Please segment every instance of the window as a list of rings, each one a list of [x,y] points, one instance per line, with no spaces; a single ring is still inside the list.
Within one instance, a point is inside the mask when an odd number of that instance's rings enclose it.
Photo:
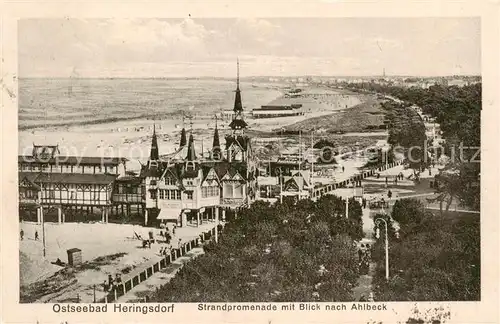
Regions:
[[[193,185],[193,181],[192,180],[188,180],[187,182],[186,180],[186,184],[189,186],[192,186]]]
[[[48,164],[43,164],[41,169],[43,173],[44,172],[48,172],[50,169],[50,168]]]
[[[55,199],[55,191],[53,190],[49,190],[48,193],[49,198],[51,199]]]
[[[176,200],[180,200],[181,198],[181,191],[179,190],[174,191],[176,192]]]
[[[175,180],[172,178],[168,177],[166,178],[165,179],[165,184],[168,185],[175,185]]]
[[[150,190],[150,198],[152,199],[156,199],[157,195],[156,191],[152,190],[151,192]]]
[[[70,199],[76,199],[76,191],[72,190],[71,192],[70,190]]]
[[[159,193],[159,199],[165,199],[165,190],[161,190],[160,188]]]
[[[208,193],[208,189],[207,191],[208,188],[204,187],[202,187],[202,196],[203,198],[207,197]]]
[[[93,193],[92,191],[92,200],[96,201],[100,199],[100,195],[99,192],[94,191]]]
[[[102,173],[102,166],[97,166],[95,170],[96,170],[96,173]]]
[[[188,200],[192,200],[193,198],[193,192],[191,191],[187,192],[186,195]]]

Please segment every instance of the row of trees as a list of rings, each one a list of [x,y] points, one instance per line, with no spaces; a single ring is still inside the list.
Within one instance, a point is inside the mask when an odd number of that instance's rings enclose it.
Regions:
[[[358,261],[354,240],[362,239],[361,205],[351,199],[348,218],[345,217],[345,202],[337,196],[322,196],[317,202],[302,200],[297,203],[287,199],[281,204],[270,205],[269,203],[258,201],[252,204],[250,208],[239,211],[237,217],[230,220],[226,225],[217,244],[211,243],[205,246],[205,253],[185,265],[172,280],[157,292],[154,300],[160,302],[233,302],[338,301],[352,301],[352,288],[358,277]]]
[[[440,195],[437,199],[441,204],[445,203],[449,207],[454,199],[458,200],[460,204],[476,210],[480,209],[480,151],[481,139],[480,132],[482,95],[482,84],[478,83],[462,87],[452,86],[435,85],[425,89],[414,87],[406,88],[372,83],[348,84],[347,87],[353,89],[381,93],[395,97],[409,104],[414,104],[420,107],[424,113],[431,115],[440,126],[445,143],[443,149],[443,153],[450,158],[446,170],[437,177],[440,185],[437,189]],[[420,132],[412,129],[411,133],[421,136]],[[404,131],[399,133],[404,135]]]
[[[392,211],[391,217],[385,216],[389,224],[389,237],[390,280],[386,282],[384,266],[378,267],[373,281],[376,295],[378,300],[387,301],[475,301],[480,300],[480,218],[473,214],[437,217],[430,212],[425,210],[423,205],[420,201],[413,199],[404,199],[396,202]],[[375,243],[372,256],[377,263],[383,265],[385,256],[383,238]],[[398,227],[397,234],[394,227]]]

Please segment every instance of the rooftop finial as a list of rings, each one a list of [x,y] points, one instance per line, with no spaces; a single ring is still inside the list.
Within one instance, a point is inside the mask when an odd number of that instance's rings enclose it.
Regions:
[[[239,90],[239,59],[237,56],[237,87]]]
[[[217,129],[217,120],[218,122],[217,114],[215,114],[215,129]]]

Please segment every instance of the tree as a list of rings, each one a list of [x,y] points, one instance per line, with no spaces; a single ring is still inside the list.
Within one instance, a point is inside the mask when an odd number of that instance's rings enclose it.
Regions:
[[[345,219],[345,205],[340,197],[328,196],[317,201],[303,200],[296,204],[277,204],[272,206],[268,203],[256,202],[247,209],[241,210],[237,219],[233,219],[225,227],[218,244],[211,244],[204,254],[186,264],[172,280],[158,291],[154,300],[175,302],[190,301],[224,302],[293,301],[315,301],[318,297],[322,301],[352,301],[351,291],[358,275],[356,250],[353,243],[353,238],[358,237],[362,227],[360,206],[352,201],[349,213],[349,218]]]

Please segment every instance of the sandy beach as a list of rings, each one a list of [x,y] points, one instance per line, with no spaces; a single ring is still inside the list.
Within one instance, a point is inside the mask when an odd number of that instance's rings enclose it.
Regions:
[[[43,111],[39,111],[37,128],[19,130],[19,154],[30,154],[33,143],[59,145],[60,155],[93,156],[120,156],[129,159],[128,170],[139,170],[141,162],[146,162],[149,155],[151,134],[155,125],[161,155],[171,153],[177,148],[181,130],[183,126],[188,130],[192,128],[197,152],[206,151],[211,148],[215,123],[215,113],[231,109],[234,95],[230,89],[232,85],[224,82],[223,87],[228,89],[228,93],[222,93],[224,99],[210,106],[204,105],[202,109],[199,102],[205,97],[198,94],[208,92],[208,89],[192,91],[196,94],[192,100],[176,110],[171,110],[167,116],[161,117],[162,110],[158,108],[158,117],[141,117],[141,111],[136,112],[138,117],[132,119],[92,123],[93,120],[101,120],[106,113],[96,113],[89,117],[87,112],[77,118],[73,116],[82,109],[69,109],[65,100],[63,114],[57,122],[47,124],[43,123]],[[263,119],[247,118],[250,130],[269,132],[305,119],[338,112],[359,104],[362,100],[354,95],[316,87],[308,87],[302,97],[287,100],[302,104],[305,112],[303,116]],[[249,111],[249,107],[257,107],[263,104],[283,100],[283,92],[263,83],[260,87],[242,87],[243,101],[247,103],[244,110]],[[221,142],[223,146],[225,133],[229,133],[228,126],[229,120],[218,120]],[[86,115],[87,124],[83,125],[79,122],[72,126],[70,122]],[[20,112],[20,125],[30,124],[25,120],[25,114]],[[215,88],[217,84],[202,84],[201,87]],[[191,120],[181,118],[183,114],[193,116]],[[57,126],[62,120],[71,125]],[[56,107],[52,110],[62,110]],[[124,109],[120,106],[117,111]]]

